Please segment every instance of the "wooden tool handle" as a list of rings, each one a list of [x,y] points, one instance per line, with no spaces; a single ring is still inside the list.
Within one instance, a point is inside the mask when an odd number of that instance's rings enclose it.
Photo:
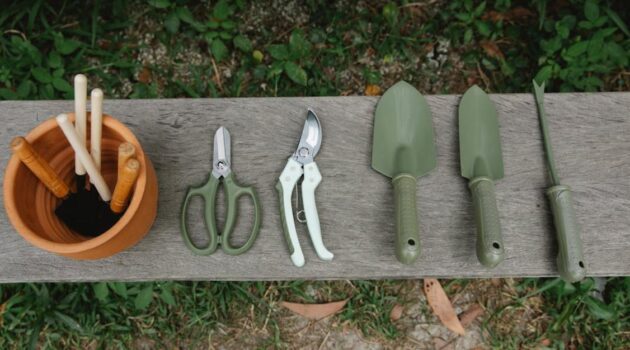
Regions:
[[[15,137],[11,142],[11,147],[13,151],[20,159],[35,175],[57,198],[65,198],[69,193],[69,188],[47,162],[37,153],[29,142],[24,137]]]
[[[118,179],[110,204],[110,208],[114,213],[121,214],[127,205],[128,198],[139,174],[140,164],[136,159],[129,159],[125,164],[122,170],[121,175]]]
[[[107,184],[101,174],[96,167],[93,160],[84,144],[83,145],[74,128],[69,120],[67,115],[61,114],[55,118],[58,124],[71,146],[75,152],[75,158],[80,160],[86,170],[103,201],[109,201],[111,198],[111,193]]]
[[[134,145],[128,142],[124,142],[119,146],[118,153],[118,180],[122,177],[123,168],[124,169],[128,160],[135,157],[136,153],[136,149]]]

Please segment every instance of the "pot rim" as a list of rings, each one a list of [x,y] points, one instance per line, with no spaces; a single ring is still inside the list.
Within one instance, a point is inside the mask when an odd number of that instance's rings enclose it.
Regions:
[[[43,238],[31,230],[18,214],[14,193],[13,186],[8,186],[9,181],[14,181],[19,166],[23,166],[17,155],[12,155],[8,163],[5,173],[3,188],[5,208],[10,221],[21,236],[34,245],[48,251],[61,254],[76,253],[96,248],[104,244],[120,234],[135,215],[139,208],[142,198],[145,194],[147,181],[147,160],[143,150],[134,134],[121,122],[110,115],[103,113],[103,126],[112,129],[119,134],[128,142],[132,143],[138,148],[136,156],[141,164],[141,171],[136,182],[134,193],[125,212],[117,222],[108,230],[99,236],[76,243],[60,243]],[[55,118],[51,117],[31,130],[25,137],[29,142],[33,142],[45,134],[58,127]],[[67,113],[70,120],[74,121],[74,113]]]

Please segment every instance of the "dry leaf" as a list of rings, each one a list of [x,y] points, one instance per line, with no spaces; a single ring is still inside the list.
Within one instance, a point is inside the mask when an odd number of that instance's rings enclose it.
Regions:
[[[444,291],[438,280],[436,279],[426,278],[428,279],[424,279],[424,290],[427,300],[435,315],[439,318],[443,325],[452,331],[460,335],[464,335],[465,331],[456,314],[450,301]]]
[[[488,56],[493,58],[504,59],[504,55],[496,43],[491,41],[482,41],[480,44],[483,49]]]
[[[381,89],[379,86],[371,84],[367,84],[364,92],[366,96],[376,96],[380,95],[381,91]]]
[[[546,338],[545,338],[541,340],[540,345],[544,347],[548,347],[552,344],[551,343],[550,339]]]
[[[483,308],[478,304],[474,304],[470,307],[459,316],[460,322],[464,328],[468,327],[471,323],[485,312]]]
[[[334,314],[342,310],[348,301],[348,299],[336,302],[321,304],[305,304],[286,302],[281,302],[281,305],[289,310],[306,318],[314,320],[320,320],[324,318]]]
[[[535,15],[532,11],[526,8],[522,7],[517,7],[507,12],[487,11],[482,17],[482,19],[487,20],[494,22],[504,21],[512,23],[515,22],[522,22]]]
[[[454,343],[455,342],[451,341],[448,342],[443,339],[438,337],[434,337],[433,339],[434,347],[435,350],[454,350],[455,348]]]
[[[152,79],[152,75],[151,71],[148,67],[144,66],[141,71],[138,75],[138,81],[145,84],[149,84],[150,83]]]
[[[392,309],[390,313],[390,319],[391,321],[395,321],[399,320],[402,316],[404,309],[404,308],[402,305],[396,304]]]

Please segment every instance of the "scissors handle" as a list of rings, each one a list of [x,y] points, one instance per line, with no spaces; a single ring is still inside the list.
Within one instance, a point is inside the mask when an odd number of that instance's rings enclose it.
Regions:
[[[192,252],[198,255],[209,255],[216,251],[219,244],[226,253],[232,255],[239,255],[251,248],[259,232],[262,218],[260,201],[256,193],[252,187],[244,187],[239,185],[236,181],[232,172],[224,178],[225,194],[227,201],[227,216],[222,234],[219,234],[216,223],[216,216],[215,212],[217,191],[221,180],[212,175],[208,179],[207,183],[200,187],[192,187],[188,189],[185,199],[183,203],[181,218],[181,232],[185,243]],[[242,246],[235,247],[230,244],[230,238],[238,216],[238,199],[242,196],[251,196],[254,206],[254,222],[252,230],[248,239]],[[194,196],[200,196],[204,201],[204,218],[209,240],[208,244],[204,247],[197,246],[192,240],[188,231],[187,218],[188,205]]]
[[[233,255],[239,255],[250,249],[258,235],[261,226],[262,208],[258,196],[253,188],[248,186],[241,186],[237,183],[233,173],[229,173],[224,179],[225,192],[227,200],[227,216],[223,233],[220,238],[223,250],[228,254]],[[230,237],[234,228],[238,214],[238,199],[243,196],[247,196],[251,197],[254,207],[254,223],[249,237],[245,243],[240,246],[235,247],[230,244]]]
[[[210,174],[208,181],[203,185],[199,187],[190,187],[187,191],[185,199],[182,206],[181,217],[181,233],[184,241],[188,248],[196,255],[209,255],[216,251],[219,241],[219,236],[217,231],[215,213],[215,207],[216,195],[220,180],[214,176]],[[208,244],[204,247],[198,247],[192,240],[188,231],[187,218],[187,214],[189,203],[196,196],[201,197],[204,202],[204,218],[209,240]]]

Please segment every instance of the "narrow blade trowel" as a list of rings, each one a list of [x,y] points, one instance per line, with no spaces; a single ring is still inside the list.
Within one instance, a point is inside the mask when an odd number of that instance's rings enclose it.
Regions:
[[[394,191],[396,226],[396,255],[399,261],[406,264],[412,264],[420,254],[420,246],[416,204],[416,178],[426,174],[436,167],[436,152],[434,143],[433,128],[429,106],[421,94],[412,86],[406,82],[400,81],[385,92],[378,102],[375,113],[372,158],[372,166],[375,170],[392,179]]]
[[[582,280],[586,274],[586,270],[583,257],[582,244],[579,227],[574,210],[571,191],[569,187],[561,184],[556,169],[547,123],[544,107],[544,82],[540,86],[533,80],[533,87],[543,138],[548,170],[553,184],[546,192],[550,202],[557,237],[558,245],[557,267],[560,275],[565,281],[572,282],[576,282]]]
[[[479,262],[487,267],[493,267],[499,264],[504,258],[504,251],[498,210],[495,195],[494,181],[503,178],[504,171],[497,113],[493,104],[486,93],[475,84],[465,92],[459,106],[459,140],[461,175],[469,180],[468,186],[471,190],[477,234],[476,251]]]

